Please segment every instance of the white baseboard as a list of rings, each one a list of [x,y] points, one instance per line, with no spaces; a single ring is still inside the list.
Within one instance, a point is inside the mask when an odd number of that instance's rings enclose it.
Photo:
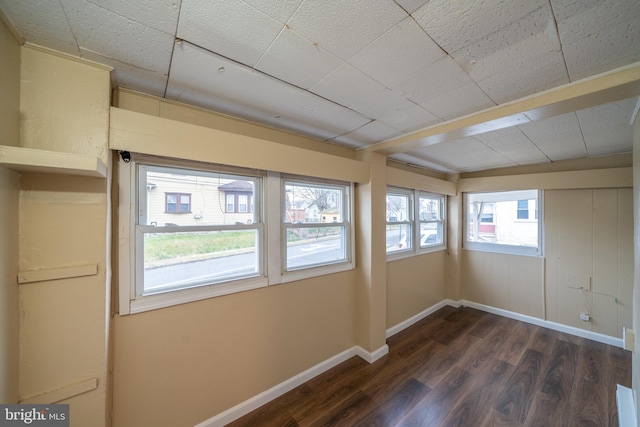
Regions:
[[[371,364],[389,352],[389,348],[386,344],[373,352],[369,352],[359,346],[355,346],[338,354],[271,388],[221,413],[198,424],[194,427],[222,427],[258,408],[322,373],[332,368],[354,356],[358,356]]]
[[[510,311],[465,300],[459,300],[458,306],[463,305],[483,311],[499,315],[543,327],[577,336],[606,344],[623,348],[623,343],[622,339],[582,329],[541,319],[534,317]]]
[[[446,299],[428,308],[406,320],[386,330],[386,337],[388,338],[394,335],[411,326],[431,314],[445,306],[450,305],[448,306],[459,307],[460,303],[452,300]]]

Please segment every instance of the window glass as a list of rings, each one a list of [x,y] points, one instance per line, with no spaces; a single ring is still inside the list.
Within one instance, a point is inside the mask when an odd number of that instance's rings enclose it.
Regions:
[[[136,295],[144,295],[217,283],[234,279],[258,276],[262,273],[261,248],[262,221],[258,213],[248,213],[248,194],[241,195],[237,204],[237,195],[227,193],[240,187],[252,195],[261,182],[260,177],[231,175],[217,173],[147,165],[138,165],[138,181],[136,239],[139,255],[136,262],[140,266],[139,281],[136,285]],[[235,206],[244,207],[245,211],[235,212]]]
[[[285,236],[285,263],[284,267],[285,271],[289,271],[349,261],[350,233],[349,202],[349,185],[318,182],[311,182],[289,179],[285,179],[283,187],[283,214],[282,219]]]
[[[424,248],[432,246],[444,245],[445,240],[444,229],[445,196],[439,195],[421,193],[419,199],[420,235],[420,247]]]
[[[540,255],[541,222],[538,218],[537,207],[541,200],[538,190],[527,190],[523,191],[498,192],[490,193],[465,193],[465,244],[466,248],[529,255]]]
[[[414,247],[413,242],[413,217],[412,212],[413,208],[413,194],[410,190],[393,189],[387,190],[386,201],[386,244],[387,254],[410,250]]]

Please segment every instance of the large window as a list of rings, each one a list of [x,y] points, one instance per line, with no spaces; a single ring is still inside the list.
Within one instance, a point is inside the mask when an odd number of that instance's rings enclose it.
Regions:
[[[413,190],[397,188],[388,188],[386,199],[386,240],[387,254],[392,255],[396,254],[404,256],[434,250],[444,249],[445,245],[445,196]]]
[[[263,177],[192,170],[161,166],[137,164],[138,189],[136,198],[137,214],[135,221],[136,259],[136,297],[150,295],[161,292],[260,276],[263,270],[260,244],[263,232],[263,223],[260,212],[255,212],[247,217],[230,214],[223,209],[225,201],[224,184],[241,182],[245,188],[250,189],[250,195],[259,195]],[[171,215],[176,213],[184,214],[179,216]]]
[[[352,184],[297,176],[282,176],[278,173],[215,165],[197,164],[200,169],[184,166],[186,162],[135,155],[130,163],[119,162],[120,189],[120,242],[129,241],[129,246],[120,244],[120,301],[122,314],[133,313],[330,273],[353,269]]]
[[[287,178],[283,180],[282,209],[282,220],[285,245],[284,270],[288,272],[296,270],[333,264],[349,262],[350,258],[350,184],[315,180],[311,181],[297,178]]]
[[[542,220],[537,208],[542,204],[541,192],[537,190],[525,190],[523,191],[515,191],[484,193],[466,193],[464,197],[465,211],[465,248],[470,249],[526,255],[541,255]]]

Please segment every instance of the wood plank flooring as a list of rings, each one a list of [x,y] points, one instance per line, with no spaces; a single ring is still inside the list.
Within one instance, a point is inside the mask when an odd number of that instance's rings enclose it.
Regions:
[[[262,407],[231,423],[232,427],[253,426],[429,426],[545,426],[617,426],[616,383],[631,387],[631,354],[622,349],[465,307],[457,308],[446,307],[388,339],[390,353],[371,365],[356,356],[314,378]]]

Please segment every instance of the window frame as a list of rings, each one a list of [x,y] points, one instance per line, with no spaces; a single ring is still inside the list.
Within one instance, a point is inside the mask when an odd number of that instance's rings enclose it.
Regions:
[[[410,189],[388,185],[386,194],[410,194],[412,207],[411,213],[412,217],[411,225],[413,246],[410,249],[387,252],[387,260],[390,261],[445,250],[447,249],[447,195],[415,189]],[[442,241],[435,244],[422,246],[421,243],[421,227],[423,223],[434,223],[441,224],[442,230]],[[441,208],[440,219],[436,220],[424,220],[420,219],[420,198],[439,199]],[[386,224],[398,224],[398,222],[391,222],[387,221]]]
[[[191,199],[191,193],[166,192],[165,193],[165,208],[164,213],[171,214],[190,214],[192,206]],[[169,196],[176,196],[176,210],[174,211],[169,210],[168,206],[170,205],[168,200]],[[186,196],[189,198],[188,209],[187,211],[181,211],[182,201],[182,196]]]
[[[279,221],[280,231],[280,255],[281,259],[280,266],[281,275],[280,280],[284,283],[322,275],[335,273],[350,270],[355,267],[355,253],[354,249],[355,229],[353,225],[354,211],[354,183],[288,174],[282,174],[279,181],[280,203]],[[330,228],[333,227],[345,227],[342,235],[345,259],[341,260],[323,263],[311,264],[289,269],[287,267],[287,237],[289,229],[298,228]],[[286,188],[288,183],[320,187],[332,187],[342,189],[341,213],[342,221],[338,222],[287,222],[286,213]]]
[[[463,249],[476,251],[536,257],[542,257],[544,244],[543,240],[544,232],[544,191],[539,189],[529,189],[525,190],[488,191],[476,192],[463,192]],[[495,205],[497,201],[512,201],[516,202],[516,210],[514,219],[514,223],[537,223],[537,247],[483,242],[475,242],[469,240],[469,195],[481,195],[484,194],[490,195],[495,194],[499,194],[494,202],[494,220],[491,224],[497,225],[495,217],[497,208]],[[521,193],[535,191],[537,194],[537,206],[535,218],[522,219],[517,218],[518,214],[518,201],[523,199],[518,197]],[[514,197],[505,197],[512,193]]]
[[[388,187],[385,196],[385,203],[389,196],[402,197],[407,197],[407,210],[406,208],[407,219],[403,220],[395,221],[386,220],[386,232],[388,232],[388,227],[395,225],[404,225],[405,233],[405,246],[391,252],[390,253],[387,247],[387,256],[401,256],[408,253],[410,254],[416,251],[415,227],[416,225],[415,205],[415,190],[411,190],[398,187]],[[398,241],[401,242],[402,238]],[[406,231],[408,227],[408,232]]]

